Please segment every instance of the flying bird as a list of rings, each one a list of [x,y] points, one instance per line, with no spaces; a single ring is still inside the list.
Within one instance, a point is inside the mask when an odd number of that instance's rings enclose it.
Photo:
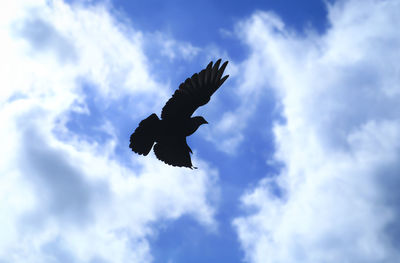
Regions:
[[[230,75],[222,76],[229,61],[225,61],[220,68],[221,58],[213,65],[212,61],[208,64],[206,68],[186,79],[179,87],[165,105],[162,110],[161,121],[155,113],[140,122],[138,126],[130,137],[130,147],[133,152],[146,156],[151,150],[155,142],[154,151],[157,158],[169,165],[181,167],[187,167],[193,169],[197,169],[192,164],[190,155],[192,152],[186,141],[186,137],[192,134],[198,129],[200,125],[209,123],[201,116],[192,116],[196,109],[204,105],[209,102],[212,95],[224,82]]]

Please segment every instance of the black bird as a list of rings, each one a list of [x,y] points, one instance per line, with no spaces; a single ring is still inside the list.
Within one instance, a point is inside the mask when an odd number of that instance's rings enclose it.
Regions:
[[[226,61],[220,68],[221,58],[215,64],[211,61],[206,68],[199,73],[194,74],[191,78],[187,78],[179,87],[165,105],[162,110],[161,121],[155,113],[140,122],[138,126],[130,137],[130,143],[129,147],[136,153],[147,156],[155,142],[154,151],[157,158],[167,164],[180,167],[197,168],[192,165],[190,154],[192,151],[186,141],[186,137],[194,133],[200,125],[208,123],[203,117],[199,116],[191,117],[197,108],[208,103],[213,93],[222,85],[229,75],[222,77],[224,71],[229,61]]]

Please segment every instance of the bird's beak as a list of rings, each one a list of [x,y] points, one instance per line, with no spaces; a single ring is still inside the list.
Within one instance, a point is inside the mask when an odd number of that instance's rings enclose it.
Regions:
[[[204,123],[205,124],[209,124],[206,120]]]

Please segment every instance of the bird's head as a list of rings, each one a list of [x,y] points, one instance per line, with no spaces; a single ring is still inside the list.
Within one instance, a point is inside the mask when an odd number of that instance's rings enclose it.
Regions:
[[[208,124],[208,122],[201,116],[195,116],[197,117],[193,117],[194,122],[199,126],[203,124]]]
[[[207,124],[208,123],[203,117],[199,116],[195,116],[190,119],[190,121],[189,125],[188,130],[187,130],[185,135],[188,136],[194,133],[198,128],[200,126],[203,124]]]

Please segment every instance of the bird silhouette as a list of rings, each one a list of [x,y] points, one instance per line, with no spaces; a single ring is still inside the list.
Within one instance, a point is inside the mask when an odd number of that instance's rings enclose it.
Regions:
[[[228,62],[227,60],[220,68],[221,58],[213,65],[212,61],[208,64],[206,68],[186,79],[179,87],[165,105],[162,110],[161,119],[154,113],[139,123],[139,125],[132,134],[130,138],[130,147],[132,151],[141,155],[148,155],[155,142],[154,150],[156,157],[167,164],[174,166],[196,169],[192,164],[190,155],[192,152],[186,141],[186,137],[194,133],[200,125],[209,123],[203,117],[199,116],[191,117],[197,108],[208,103],[213,93],[222,85],[229,75],[222,77]]]

